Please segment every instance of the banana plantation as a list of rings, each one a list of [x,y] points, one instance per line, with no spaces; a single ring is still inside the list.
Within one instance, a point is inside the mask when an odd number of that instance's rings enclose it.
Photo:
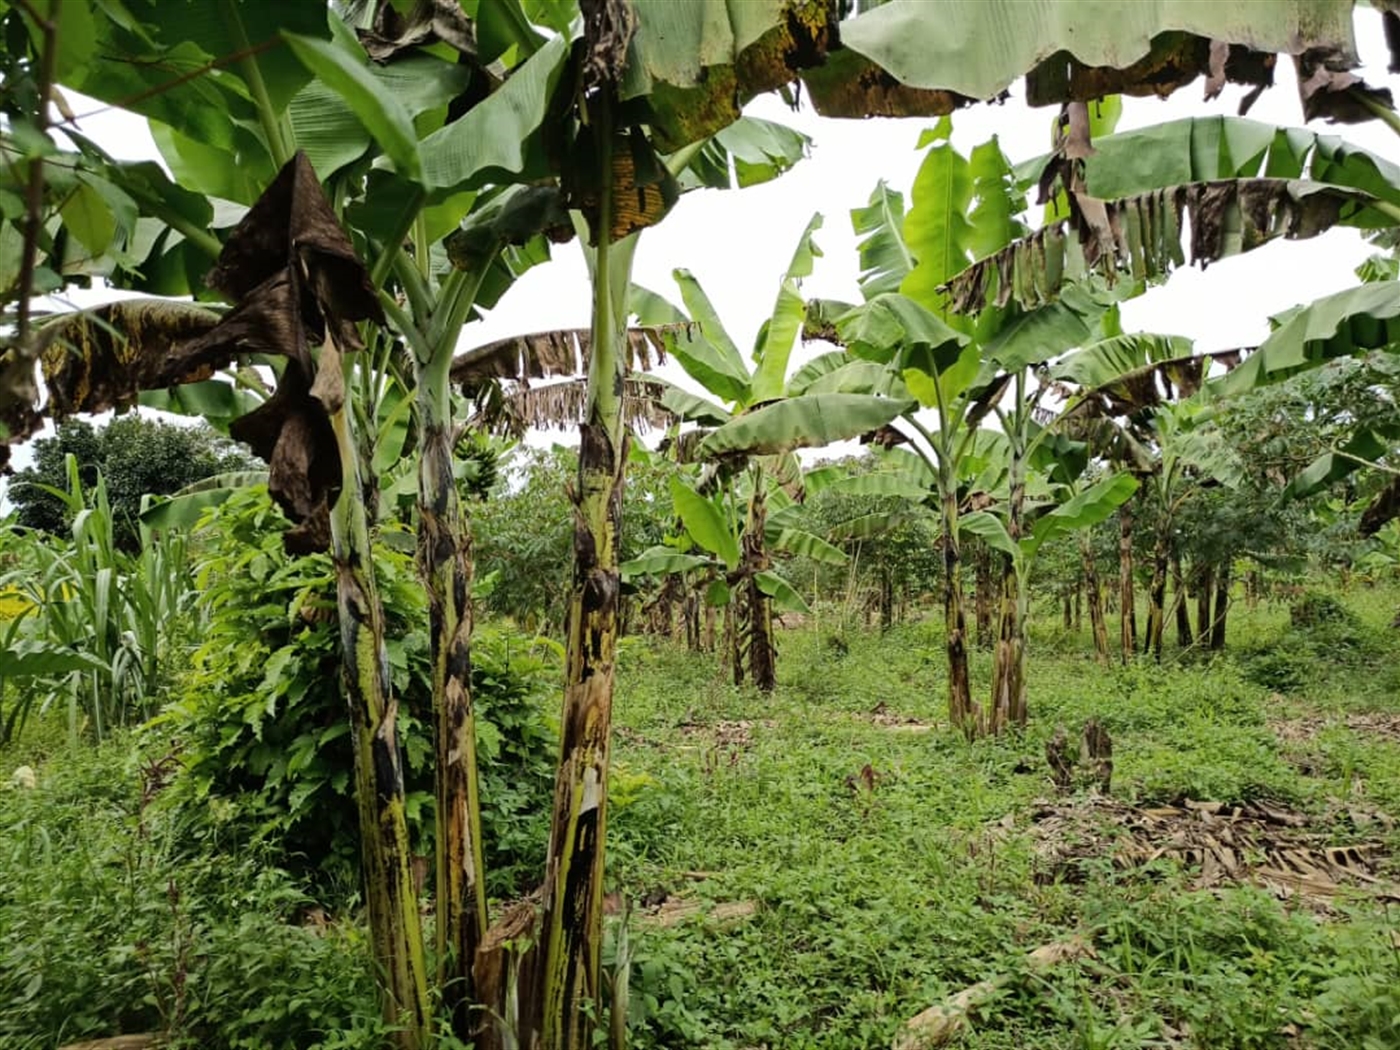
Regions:
[[[1387,78],[1400,70],[1400,5],[1393,0],[1140,0],[0,0],[0,637],[0,1048],[765,1049],[1400,1048],[1400,458],[1400,124]],[[915,141],[853,199],[801,180],[831,134],[855,143],[879,125]],[[582,257],[566,291],[588,324],[502,332],[501,317],[553,318],[543,280]],[[724,221],[762,193],[802,203],[801,230]],[[702,199],[712,244],[662,239]],[[151,138],[142,160],[101,130],[118,119]],[[1041,144],[1024,152],[1009,125],[1031,115]],[[774,239],[784,263],[755,271]]]

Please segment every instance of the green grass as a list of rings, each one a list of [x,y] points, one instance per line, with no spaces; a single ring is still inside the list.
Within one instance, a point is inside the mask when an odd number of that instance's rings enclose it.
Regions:
[[[722,926],[697,919],[668,930],[642,924],[634,935],[633,1030],[640,1046],[837,1048],[888,1045],[904,1019],[980,979],[1019,972],[1025,950],[1081,929],[1093,935],[1097,958],[1012,980],[962,1039],[976,1047],[1400,1046],[1399,963],[1383,911],[1358,904],[1342,919],[1325,922],[1251,888],[1191,893],[1181,873],[1157,868],[1149,880],[1093,867],[1085,884],[1038,883],[1026,833],[1034,802],[1052,793],[1042,748],[1058,723],[1075,732],[1091,716],[1111,730],[1115,744],[1115,797],[1142,804],[1167,804],[1185,798],[1237,802],[1271,799],[1323,817],[1337,798],[1356,797],[1400,813],[1400,766],[1394,746],[1331,727],[1313,743],[1322,758],[1306,776],[1271,728],[1271,720],[1296,709],[1335,714],[1382,707],[1396,670],[1379,634],[1392,595],[1363,594],[1361,622],[1346,654],[1327,656],[1325,638],[1302,654],[1303,689],[1283,699],[1250,678],[1251,661],[1272,647],[1297,644],[1284,609],[1236,610],[1237,652],[1208,662],[1196,656],[1103,671],[1084,655],[1087,642],[1056,627],[1037,638],[1030,665],[1031,724],[1024,735],[966,745],[945,725],[941,638],[932,624],[904,625],[886,634],[845,634],[843,648],[819,631],[781,635],[780,691],[772,699],[731,688],[693,655],[635,642],[625,653],[616,714],[627,743],[618,750],[630,776],[650,783],[613,817],[615,878],[636,899],[666,892],[760,905],[753,918]],[[892,731],[863,716],[881,704],[892,713],[937,724],[929,732]],[[731,743],[700,727],[747,722],[747,739]],[[989,681],[988,655],[978,650],[971,659],[974,684]],[[876,774],[872,791],[860,777],[867,764]]]
[[[727,684],[714,659],[642,638],[626,639],[620,660],[610,828],[610,881],[632,905],[631,1029],[634,1047],[799,1050],[887,1047],[906,1018],[984,978],[1004,979],[956,1045],[984,1050],[1161,1047],[1393,1050],[1400,1042],[1400,951],[1392,938],[1397,916],[1366,900],[1345,901],[1324,917],[1247,886],[1201,892],[1170,862],[1132,873],[1095,860],[1060,878],[1032,853],[1031,827],[1038,802],[1053,795],[1043,749],[1054,730],[1097,718],[1113,735],[1117,800],[1159,806],[1186,798],[1284,803],[1311,815],[1340,842],[1377,834],[1400,850],[1394,830],[1353,828],[1349,810],[1400,812],[1400,745],[1355,721],[1400,711],[1389,619],[1400,598],[1393,589],[1346,594],[1351,619],[1319,628],[1292,627],[1285,607],[1236,608],[1229,653],[1210,661],[1197,652],[1103,671],[1086,655],[1088,642],[1042,616],[1029,657],[1031,722],[1025,733],[969,744],[946,726],[941,632],[930,622],[904,624],[884,634],[814,628],[780,633],[780,688],[771,699]],[[192,1045],[374,1047],[383,1044],[352,887],[331,902],[328,928],[306,923],[313,903],[249,829],[150,797],[149,768],[165,744],[152,734],[75,750],[59,728],[36,720],[18,748],[0,753],[0,786],[20,763],[37,767],[38,788],[0,787],[0,1047],[32,1048],[89,1035],[163,1027],[174,1017]],[[648,904],[669,896],[711,903],[754,902],[754,914],[725,922],[698,915],[666,928],[644,918]],[[1023,965],[1026,950],[1077,932],[1091,938],[1094,955],[1035,974]],[[990,658],[973,651],[972,680],[985,694]],[[1313,727],[1282,744],[1274,731],[1281,718]],[[895,729],[870,715],[876,709],[923,726]],[[1286,690],[1260,681],[1286,671]]]

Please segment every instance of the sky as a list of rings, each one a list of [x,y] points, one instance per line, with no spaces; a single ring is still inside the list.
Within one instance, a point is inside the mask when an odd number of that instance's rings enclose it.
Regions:
[[[745,112],[790,125],[812,138],[811,155],[775,181],[745,190],[703,190],[685,194],[661,224],[642,233],[634,265],[634,281],[679,302],[672,271],[679,266],[691,270],[706,290],[735,343],[746,349],[769,313],[796,242],[814,212],[823,214],[825,223],[814,239],[824,254],[802,288],[804,296],[858,301],[858,257],[848,212],[864,204],[881,178],[907,195],[922,156],[914,147],[931,120],[914,118],[855,121],[820,118],[809,110],[791,111],[774,95],[752,102]],[[1269,315],[1356,284],[1354,269],[1370,252],[1354,230],[1335,230],[1312,240],[1281,243],[1201,269],[1185,268],[1123,309],[1124,328],[1192,336],[1199,351],[1254,345],[1267,336]],[[488,316],[466,328],[461,349],[526,332],[588,326],[590,294],[581,251],[573,244],[555,247],[554,260],[525,274]],[[964,152],[995,135],[1013,163],[1047,152],[1057,107],[1032,109],[1021,100],[1019,82],[1005,104],[978,106],[953,114],[954,144]],[[1231,84],[1214,102],[1202,101],[1203,79],[1165,99],[1125,99],[1120,131],[1195,115],[1234,114],[1245,88]],[[120,159],[146,159],[159,157],[142,120],[111,111],[79,120],[80,129]],[[1400,99],[1400,76],[1389,75],[1379,12],[1358,7],[1356,23],[1363,78],[1373,86],[1388,86]],[[1251,119],[1288,126],[1303,123],[1291,62],[1279,62],[1276,85],[1264,93],[1250,112]],[[1400,137],[1377,120],[1359,126],[1312,126],[1400,162]],[[694,387],[673,362],[660,369],[665,378]],[[797,348],[793,368],[820,348]],[[79,100],[72,105],[79,114],[102,108]],[[17,450],[16,465],[26,462],[25,450]]]

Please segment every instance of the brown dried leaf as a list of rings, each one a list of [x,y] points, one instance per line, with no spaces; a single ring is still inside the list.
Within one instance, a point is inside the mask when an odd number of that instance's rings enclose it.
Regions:
[[[366,319],[383,324],[382,311],[367,271],[336,218],[308,158],[299,150],[254,204],[230,236],[205,283],[237,302],[284,268],[298,293],[302,324],[318,338],[327,315],[341,325]],[[340,332],[336,333],[347,349],[358,344]]]
[[[191,347],[207,354],[264,353],[288,359],[273,397],[231,426],[230,433],[269,463],[269,492],[297,526],[283,538],[289,553],[304,553],[327,548],[330,537],[330,509],[341,492],[342,465],[329,415],[342,407],[344,398],[341,351],[360,346],[351,322],[368,319],[382,322],[382,314],[367,271],[338,223],[305,155],[298,151],[234,230],[207,280],[209,285],[238,300],[235,310]],[[308,348],[308,336],[324,344],[318,366]]]
[[[1308,121],[1321,117],[1336,123],[1361,123],[1374,119],[1375,114],[1362,100],[1387,108],[1393,108],[1393,97],[1388,88],[1373,88],[1349,71],[1354,63],[1349,57],[1331,49],[1312,49],[1294,57],[1304,117]]]
[[[636,17],[629,0],[579,0],[579,7],[584,19],[583,35],[585,49],[581,66],[581,76],[585,91],[619,83],[625,68],[628,47],[636,30]]]
[[[470,394],[477,393],[483,380],[510,379],[524,382],[532,378],[586,375],[591,349],[591,332],[587,329],[565,329],[511,337],[480,346],[456,357],[451,367],[450,379]],[[665,360],[664,340],[666,333],[689,330],[687,325],[634,326],[627,331],[625,367],[630,371],[648,371]]]
[[[419,0],[407,14],[401,13],[393,2],[383,0],[378,4],[371,28],[359,30],[359,38],[370,58],[379,63],[388,62],[404,51],[427,46],[439,41],[446,43],[459,53],[470,59],[476,59],[477,51],[474,27],[457,0]]]
[[[232,355],[200,346],[199,339],[220,323],[220,314],[192,304],[138,298],[58,317],[41,327],[38,342],[46,386],[50,392],[49,413],[57,421],[75,413],[92,413],[131,406],[141,390],[160,388],[208,378],[216,368],[229,364]]]
[[[479,397],[471,425],[497,434],[520,437],[530,430],[575,426],[584,422],[589,403],[586,377],[563,382],[533,387],[522,385],[507,393],[494,386],[486,388]],[[660,385],[636,377],[623,381],[623,424],[638,433],[669,427],[677,421],[675,416],[660,404],[664,391]]]

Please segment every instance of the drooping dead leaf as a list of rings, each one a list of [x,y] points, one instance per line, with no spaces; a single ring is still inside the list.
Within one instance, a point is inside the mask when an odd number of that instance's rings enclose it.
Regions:
[[[269,463],[269,492],[296,525],[283,539],[290,553],[306,553],[327,548],[330,535],[329,511],[341,491],[341,462],[329,416],[343,403],[341,351],[360,347],[352,321],[384,319],[366,269],[339,225],[306,156],[300,152],[286,165],[232,233],[206,282],[238,302],[227,317],[186,349],[211,354],[261,353],[287,358],[273,397],[229,429]],[[311,354],[310,341],[324,344],[318,364]]]
[[[1300,96],[1305,120],[1309,121],[1321,117],[1335,123],[1360,123],[1373,119],[1375,115],[1373,107],[1393,108],[1393,97],[1388,89],[1371,87],[1350,71],[1351,63],[1347,56],[1332,49],[1319,48],[1309,50],[1294,57]]]
[[[449,377],[469,395],[475,394],[484,380],[506,379],[524,382],[538,378],[586,376],[591,349],[591,335],[588,329],[563,329],[511,337],[480,346],[455,357]],[[635,326],[627,331],[624,365],[629,372],[646,372],[665,361],[664,333],[679,326]]]
[[[507,393],[494,384],[483,389],[477,398],[476,411],[470,423],[470,427],[519,438],[532,429],[573,427],[584,422],[589,403],[587,378],[578,378],[542,386],[520,385]],[[622,406],[623,424],[636,433],[645,433],[652,429],[664,429],[676,422],[676,417],[660,403],[664,389],[658,384],[636,377],[624,380]]]
[[[581,66],[581,77],[585,90],[609,87],[620,80],[624,72],[628,49],[637,27],[635,14],[629,0],[579,0],[579,8],[583,18],[583,36],[585,48]]]
[[[139,391],[205,379],[231,359],[188,345],[220,322],[220,314],[194,304],[137,298],[57,317],[40,328],[39,342],[45,382],[50,394],[49,413],[56,421],[78,412],[89,413],[125,408],[135,403]]]
[[[360,41],[370,58],[379,63],[388,62],[403,52],[441,42],[446,43],[460,54],[473,60],[478,56],[474,27],[457,0],[419,0],[406,14],[388,0],[381,0],[376,9],[370,28],[357,31]]]
[[[1373,198],[1361,191],[1296,180],[1262,178],[1212,181],[1172,187],[1129,198],[1105,201],[1071,191],[1071,217],[1047,226],[968,267],[943,287],[952,295],[951,308],[960,313],[975,313],[990,305],[1004,307],[1013,300],[1029,310],[1055,300],[1062,288],[1096,271],[1111,280],[1123,277],[1151,281],[1161,279],[1186,262],[1182,236],[1189,222],[1191,262],[1204,267],[1219,259],[1250,250],[1274,238],[1307,239],[1366,207]]]
[[[344,329],[356,321],[369,320],[382,325],[384,316],[367,270],[336,218],[308,158],[300,151],[288,162],[232,232],[205,283],[239,303],[284,268],[296,293],[302,326],[319,340],[327,316]],[[349,349],[358,346],[352,330],[336,332],[341,346]]]
[[[1393,477],[1372,500],[1363,512],[1357,529],[1363,537],[1373,536],[1386,524],[1400,515],[1400,478]]]

